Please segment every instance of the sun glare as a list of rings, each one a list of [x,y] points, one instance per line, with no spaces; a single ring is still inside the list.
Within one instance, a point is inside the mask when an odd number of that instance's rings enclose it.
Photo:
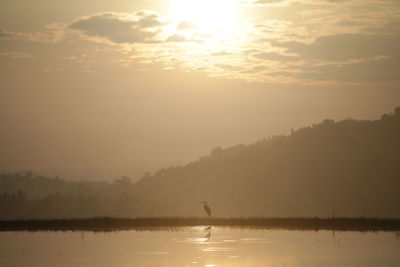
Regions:
[[[185,23],[191,26],[192,29],[196,29],[200,32],[210,34],[218,32],[223,33],[234,32],[237,28],[239,17],[239,0],[175,0],[172,9],[173,16],[175,20]]]

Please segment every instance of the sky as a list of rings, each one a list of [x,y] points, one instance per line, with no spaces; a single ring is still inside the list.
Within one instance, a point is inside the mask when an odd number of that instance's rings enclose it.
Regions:
[[[136,180],[146,172],[173,165],[181,165],[208,154],[213,148],[247,144],[275,134],[288,134],[290,130],[317,123],[325,119],[376,119],[400,105],[400,0],[129,0],[1,0],[0,6],[0,171],[30,170],[45,175],[56,175],[69,179],[113,180],[124,174]]]

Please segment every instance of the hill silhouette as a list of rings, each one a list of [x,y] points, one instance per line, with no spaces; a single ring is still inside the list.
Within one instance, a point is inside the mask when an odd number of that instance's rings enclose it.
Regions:
[[[330,120],[294,131],[288,136],[277,136],[263,140],[250,145],[240,145],[225,149],[215,148],[210,155],[182,167],[163,169],[150,176],[143,178],[134,186],[135,195],[149,197],[168,206],[176,215],[199,214],[193,210],[202,201],[208,201],[216,215],[225,216],[330,216],[334,213],[344,216],[378,216],[383,217],[400,216],[400,107],[393,114],[383,115],[380,120],[370,121],[345,120],[337,122]]]
[[[114,182],[68,182],[58,178],[48,178],[30,173],[4,173],[0,175],[0,219],[33,218],[49,218],[111,216],[133,217],[138,216],[201,216],[205,215],[200,202],[207,201],[211,207],[213,216],[330,216],[400,217],[400,107],[393,113],[383,115],[380,120],[368,121],[361,121],[349,119],[341,121],[326,120],[321,123],[299,129],[286,136],[276,136],[261,140],[251,145],[239,145],[225,149],[217,147],[207,156],[183,166],[162,169],[152,174],[147,174],[134,185],[126,176]]]

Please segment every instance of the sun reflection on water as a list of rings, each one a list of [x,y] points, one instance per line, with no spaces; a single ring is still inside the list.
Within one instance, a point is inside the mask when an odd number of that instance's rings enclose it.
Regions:
[[[25,266],[36,267],[49,266],[68,267],[72,266],[101,267],[115,266],[126,267],[136,266],[140,267],[145,266],[186,267],[190,266],[219,267],[228,267],[238,266],[242,267],[267,266],[279,267],[290,266],[306,267],[311,266],[396,266],[400,260],[398,241],[393,233],[358,233],[350,232],[338,233],[333,237],[330,231],[308,232],[296,231],[233,229],[203,226],[202,227],[166,230],[158,230],[124,231],[104,234],[94,233],[87,233],[83,243],[78,233],[45,232],[35,233],[0,233],[0,266]],[[335,245],[340,240],[340,246]]]

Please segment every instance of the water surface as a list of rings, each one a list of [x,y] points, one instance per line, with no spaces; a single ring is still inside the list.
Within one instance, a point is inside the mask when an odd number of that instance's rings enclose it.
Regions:
[[[140,231],[136,230],[101,233],[87,232],[6,232],[0,233],[0,266],[15,267],[27,266],[34,267],[54,266],[61,267],[79,266],[92,267],[106,267],[174,266],[208,267],[221,266],[239,267],[252,266],[269,266],[273,267],[294,266],[302,267],[327,266],[400,267],[400,239],[398,234],[391,232],[366,233],[354,232],[266,230],[253,230],[245,228],[202,227],[187,227],[185,228],[156,229]]]

